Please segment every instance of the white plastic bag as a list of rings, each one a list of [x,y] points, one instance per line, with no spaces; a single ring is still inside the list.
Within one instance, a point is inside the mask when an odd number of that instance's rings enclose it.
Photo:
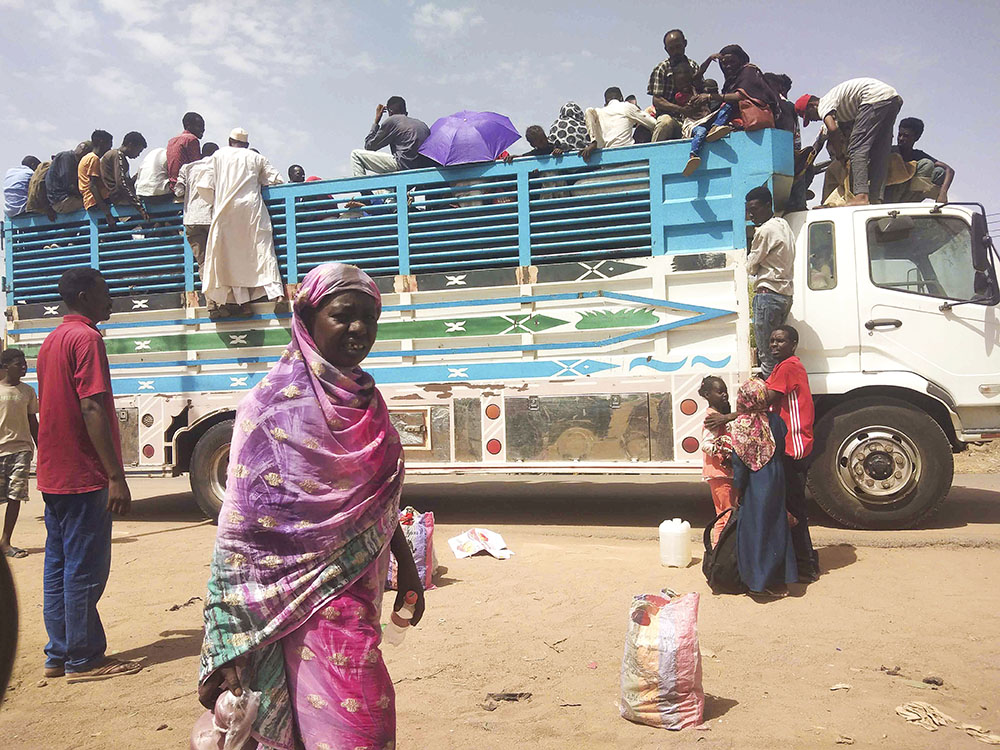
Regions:
[[[242,750],[250,739],[252,727],[258,712],[261,693],[244,689],[239,697],[227,690],[217,699],[214,711],[206,711],[195,724],[191,740],[191,750]]]

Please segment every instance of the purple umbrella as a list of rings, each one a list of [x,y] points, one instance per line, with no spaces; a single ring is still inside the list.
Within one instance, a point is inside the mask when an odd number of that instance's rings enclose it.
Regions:
[[[438,119],[430,129],[430,134],[420,147],[419,152],[444,166],[495,160],[509,146],[519,139],[520,135],[508,117],[492,112],[461,111],[449,116]]]

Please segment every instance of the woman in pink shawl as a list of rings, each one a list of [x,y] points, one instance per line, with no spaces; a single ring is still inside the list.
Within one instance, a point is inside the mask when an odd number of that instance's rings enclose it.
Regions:
[[[394,691],[380,652],[380,609],[390,549],[399,562],[399,609],[408,590],[419,593],[412,624],[419,622],[425,606],[418,573],[397,518],[403,474],[402,448],[372,377],[358,366],[374,344],[382,302],[374,281],[356,267],[334,263],[316,267],[305,277],[294,303],[291,342],[276,365],[238,406],[225,499],[221,512],[205,607],[205,638],[202,650],[199,699],[209,709],[226,688],[239,696],[244,688],[262,693],[252,736],[265,748],[319,750],[392,749],[395,739]]]

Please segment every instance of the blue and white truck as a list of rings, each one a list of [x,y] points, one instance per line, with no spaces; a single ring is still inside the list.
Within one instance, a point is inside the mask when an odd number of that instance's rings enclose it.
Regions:
[[[276,186],[265,190],[282,273],[291,291],[309,268],[328,260],[354,263],[376,278],[385,299],[378,340],[365,364],[383,391],[402,438],[410,472],[697,474],[704,404],[696,392],[705,374],[719,374],[733,387],[752,370],[744,196],[751,187],[767,184],[779,200],[788,193],[794,166],[790,133],[766,130],[736,134],[707,146],[703,165],[691,178],[682,175],[689,144],[672,142],[599,151],[589,162],[570,155]],[[790,320],[801,333],[799,353],[809,373],[817,411],[817,445],[809,476],[812,493],[825,512],[850,527],[888,528],[916,525],[943,502],[952,483],[952,452],[1000,436],[1000,292],[983,209],[973,205],[909,204],[809,210],[786,215],[797,237],[794,300]],[[72,265],[100,268],[114,295],[113,317],[102,326],[109,355],[126,463],[130,472],[190,474],[194,496],[206,513],[216,514],[223,495],[234,411],[239,399],[263,377],[289,340],[288,308],[257,302],[252,318],[209,319],[177,204],[151,206],[155,225],[132,219],[111,230],[100,215],[23,216],[4,222],[6,341],[33,356],[65,310],[55,291],[59,275]],[[348,205],[362,191],[377,191],[378,201]]]

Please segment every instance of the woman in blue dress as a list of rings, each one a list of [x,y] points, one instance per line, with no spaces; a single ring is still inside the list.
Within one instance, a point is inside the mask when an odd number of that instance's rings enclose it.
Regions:
[[[768,412],[766,384],[761,379],[751,379],[740,387],[737,396],[737,416],[730,426],[733,448],[732,463],[734,475],[734,487],[740,497],[737,524],[737,541],[739,574],[751,593],[775,595],[782,585],[797,581],[798,574],[785,505],[785,483],[781,459],[787,430],[779,415]]]

